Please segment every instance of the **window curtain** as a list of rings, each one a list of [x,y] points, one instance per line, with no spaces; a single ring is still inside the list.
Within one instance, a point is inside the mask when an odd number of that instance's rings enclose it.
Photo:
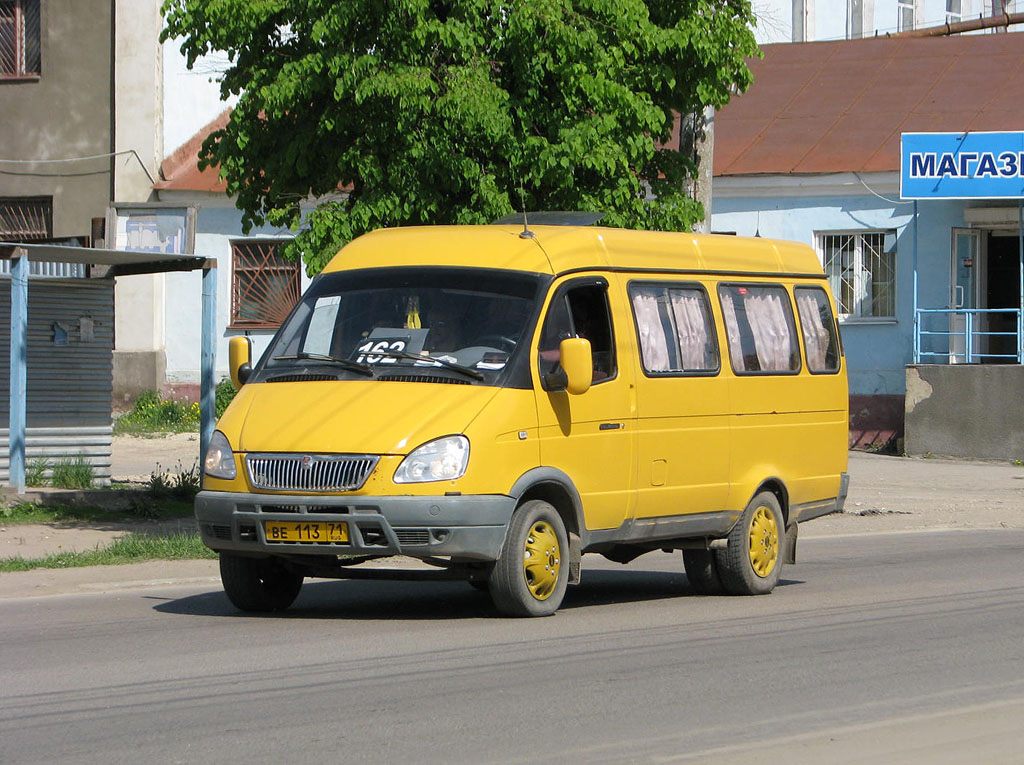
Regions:
[[[638,290],[633,296],[633,304],[636,317],[644,366],[648,371],[663,372],[670,369],[667,343],[659,312],[657,296],[648,290]]]
[[[808,366],[811,370],[820,371],[828,368],[826,361],[827,353],[830,343],[830,331],[825,327],[818,302],[812,294],[804,290],[797,290],[797,305],[801,320],[802,332],[806,349]]]
[[[736,371],[746,371],[742,352],[740,331],[734,303],[733,293],[724,289],[720,295],[727,335],[731,364]]]
[[[690,290],[671,290],[669,294],[671,307],[678,337],[679,358],[682,370],[699,370],[712,369],[716,366],[709,351],[707,318],[704,311],[701,293]]]
[[[792,369],[793,342],[787,317],[782,301],[782,297],[777,291],[762,291],[758,294],[750,293],[744,297],[744,305],[752,332],[757,358],[762,371],[787,371]]]

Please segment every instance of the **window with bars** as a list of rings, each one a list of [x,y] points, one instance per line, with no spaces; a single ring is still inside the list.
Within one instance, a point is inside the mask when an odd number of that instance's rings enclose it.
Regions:
[[[283,260],[277,253],[280,240],[243,240],[232,242],[232,286],[231,329],[277,329],[300,297],[300,281],[299,264]]]
[[[894,232],[874,232],[824,233],[818,235],[818,246],[824,269],[838,304],[840,314],[848,318],[894,318],[896,306],[896,251],[886,251],[885,241],[887,237],[894,238]]]
[[[38,76],[41,72],[41,51],[40,0],[0,0],[0,79],[7,79]]]
[[[36,198],[0,198],[0,241],[20,242],[52,238],[52,197],[38,197]]]

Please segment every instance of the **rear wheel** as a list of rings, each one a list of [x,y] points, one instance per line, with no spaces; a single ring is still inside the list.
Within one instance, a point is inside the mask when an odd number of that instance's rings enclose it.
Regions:
[[[220,572],[224,589],[230,601],[241,611],[270,612],[285,610],[294,602],[302,586],[303,576],[292,571],[276,558],[250,558],[221,552],[220,557]]]
[[[499,612],[508,616],[541,616],[553,614],[562,603],[568,582],[568,542],[563,522],[555,509],[549,503],[539,500],[531,500],[523,504],[513,515],[502,550],[489,579],[489,587],[492,598]]]
[[[686,575],[690,585],[694,592],[701,595],[716,595],[722,592],[722,582],[718,571],[715,554],[712,550],[684,549],[682,555]]]
[[[727,547],[716,551],[716,562],[723,586],[730,595],[757,595],[770,593],[778,582],[783,564],[782,553],[782,542],[785,525],[779,501],[773,493],[765,491],[758,494],[752,499],[727,538]]]

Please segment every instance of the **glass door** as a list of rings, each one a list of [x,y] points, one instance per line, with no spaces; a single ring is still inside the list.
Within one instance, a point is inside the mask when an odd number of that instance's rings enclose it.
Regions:
[[[978,307],[978,274],[980,250],[980,231],[972,229],[962,229],[954,228],[952,233],[951,254],[951,285],[950,308],[955,310],[950,314],[949,327],[950,334],[949,363],[970,363],[976,359],[976,354],[985,350],[978,344],[983,338],[979,338],[978,333],[984,331],[976,316],[971,316],[966,312]]]

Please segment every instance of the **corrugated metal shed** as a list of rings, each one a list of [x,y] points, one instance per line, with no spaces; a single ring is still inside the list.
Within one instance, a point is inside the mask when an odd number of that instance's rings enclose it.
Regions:
[[[51,468],[57,461],[83,458],[91,464],[96,482],[109,483],[112,428],[112,353],[114,341],[114,281],[109,277],[179,270],[203,269],[202,359],[203,389],[201,438],[204,448],[213,427],[213,346],[216,263],[198,256],[127,252],[48,245],[0,244],[0,260],[20,265],[3,269],[0,279],[0,325],[5,331],[0,332],[0,396],[10,401],[10,409],[0,415],[0,480],[21,489],[24,485],[24,470],[46,461]],[[83,274],[78,278],[54,278],[54,274]]]
[[[714,176],[899,171],[901,132],[1018,131],[1024,123],[1024,42],[1018,34],[987,34],[955,37],[905,38],[878,38],[864,40],[763,45],[764,59],[749,62],[755,80],[747,92],[736,97],[716,116]]]
[[[29,463],[44,458],[51,464],[81,455],[93,465],[97,480],[105,484],[110,478],[113,325],[113,280],[31,278],[28,315],[27,400],[26,457]],[[10,361],[10,333],[3,333],[0,337],[0,401],[9,399]],[[9,477],[8,411],[4,408],[0,417],[0,480],[7,481]],[[9,278],[0,279],[0,326],[9,327],[11,298]]]

